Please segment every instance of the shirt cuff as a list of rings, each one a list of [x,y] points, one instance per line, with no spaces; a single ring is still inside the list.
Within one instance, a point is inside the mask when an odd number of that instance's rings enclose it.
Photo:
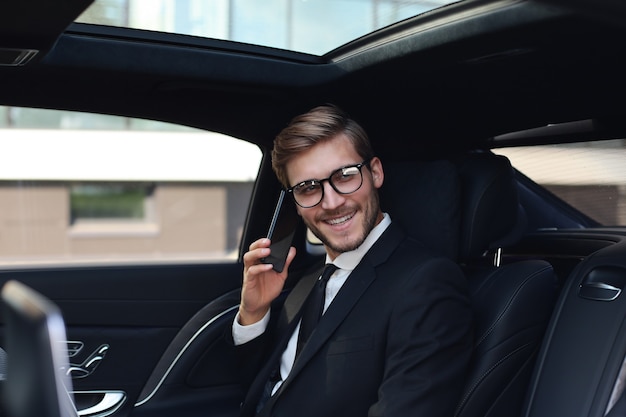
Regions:
[[[253,324],[244,326],[239,323],[239,312],[237,313],[232,326],[232,332],[234,344],[237,346],[248,342],[258,337],[266,331],[270,318],[270,311],[268,310],[264,317],[259,321]]]

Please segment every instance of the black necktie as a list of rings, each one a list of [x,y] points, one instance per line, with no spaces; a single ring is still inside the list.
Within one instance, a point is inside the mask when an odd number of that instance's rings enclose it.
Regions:
[[[333,273],[338,267],[332,264],[327,264],[320,278],[314,284],[309,295],[304,302],[301,325],[296,348],[296,359],[302,348],[317,324],[322,314],[325,298],[325,291],[327,283]],[[271,396],[277,382],[282,380],[278,365],[271,374],[264,387],[264,389],[256,409],[257,413],[263,408]]]
[[[296,351],[296,357],[297,357],[319,321],[320,317],[322,316],[325,299],[325,291],[329,278],[338,267],[332,264],[327,264],[321,276],[312,289],[303,307],[303,311],[302,318]]]

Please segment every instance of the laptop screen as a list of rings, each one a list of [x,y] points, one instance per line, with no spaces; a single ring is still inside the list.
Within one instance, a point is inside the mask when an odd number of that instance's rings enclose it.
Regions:
[[[18,281],[9,281],[2,288],[3,314],[5,325],[5,348],[7,352],[7,376],[4,382],[4,399],[5,408],[10,417],[76,417],[77,413],[71,394],[71,378],[65,373],[69,367],[66,345],[65,325],[59,308],[47,298]]]

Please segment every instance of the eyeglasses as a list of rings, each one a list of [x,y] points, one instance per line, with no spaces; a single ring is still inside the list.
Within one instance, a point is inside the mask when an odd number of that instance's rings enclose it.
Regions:
[[[323,182],[328,181],[332,188],[339,194],[349,194],[357,191],[361,186],[363,182],[362,167],[368,165],[370,161],[364,161],[361,163],[342,167],[332,172],[329,177],[321,180],[312,179],[301,182],[285,190],[291,193],[296,203],[303,208],[310,208],[315,206],[321,202],[324,197],[324,189]]]

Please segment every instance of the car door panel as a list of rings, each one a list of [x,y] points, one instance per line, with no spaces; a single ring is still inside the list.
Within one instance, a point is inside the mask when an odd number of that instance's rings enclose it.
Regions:
[[[67,337],[73,347],[82,345],[80,351],[70,358],[70,367],[74,366],[73,388],[76,393],[77,408],[86,410],[106,399],[112,402],[106,415],[123,416],[137,415],[154,416],[162,415],[163,410],[186,409],[185,415],[206,414],[209,409],[232,409],[236,391],[233,387],[233,373],[227,370],[223,355],[210,353],[213,339],[221,338],[227,321],[232,319],[238,301],[242,267],[237,262],[199,265],[156,265],[142,266],[61,268],[0,271],[0,285],[12,278],[30,286],[52,300],[61,308],[67,329]],[[149,401],[143,401],[143,407],[135,407],[150,378],[154,380],[159,374],[176,375],[174,389],[159,381],[158,396],[149,396],[159,400],[159,407],[148,407]],[[191,350],[187,344],[200,327],[205,329],[201,337],[195,336],[196,343]],[[187,374],[191,369],[195,369],[191,384],[187,384]],[[175,365],[184,363],[185,367],[179,371]],[[210,320],[216,314],[221,320]],[[210,323],[200,323],[205,317]],[[207,377],[200,376],[201,372],[207,372]],[[196,329],[189,335],[190,326]],[[210,313],[198,316],[201,311]]]

